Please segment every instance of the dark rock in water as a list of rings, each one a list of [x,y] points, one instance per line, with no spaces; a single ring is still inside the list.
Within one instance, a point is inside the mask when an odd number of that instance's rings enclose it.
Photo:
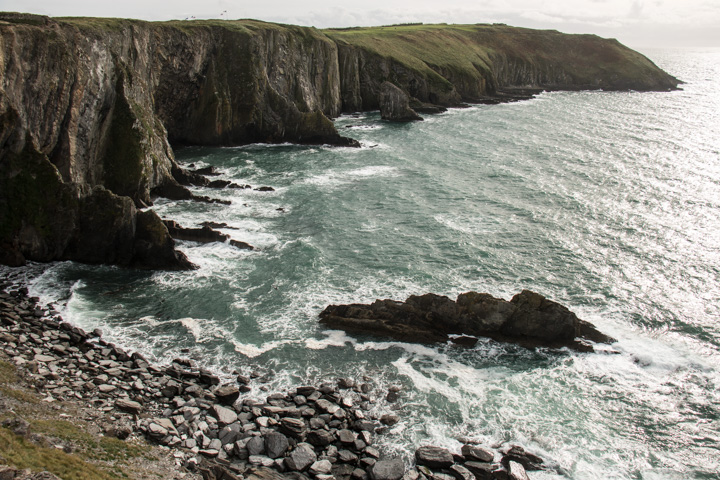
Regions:
[[[380,421],[383,424],[388,426],[392,426],[398,423],[400,419],[399,416],[391,414],[386,414],[381,416]]]
[[[207,243],[218,242],[222,243],[228,241],[233,246],[237,248],[251,250],[255,249],[250,244],[229,238],[231,237],[203,224],[202,228],[187,228],[183,227],[176,222],[171,220],[163,220],[164,223],[169,233],[174,239],[192,241],[203,243]]]
[[[200,223],[201,228],[202,227],[206,227],[214,229],[217,228],[230,229],[237,230],[237,228],[235,227],[229,226],[227,223],[223,222],[219,222],[208,221]]]
[[[502,464],[508,469],[510,462],[516,462],[522,465],[526,471],[540,470],[544,469],[544,462],[542,458],[526,451],[521,446],[513,446],[506,451],[501,461]]]
[[[201,228],[187,228],[183,227],[176,222],[171,220],[165,220],[163,221],[171,235],[174,239],[193,241],[203,243],[220,242],[224,242],[229,239],[229,236],[205,226]]]
[[[207,185],[208,188],[213,188],[220,189],[225,188],[231,185],[232,183],[231,181],[223,180],[216,180],[209,182]]]
[[[254,250],[254,247],[248,243],[232,239],[230,239],[229,244],[233,246],[240,249],[249,250]]]
[[[454,459],[452,454],[447,449],[433,446],[424,446],[417,449],[415,453],[416,461],[418,465],[422,465],[431,468],[448,468],[454,464]]]
[[[442,106],[432,104],[419,101],[418,99],[413,97],[410,100],[409,106],[417,113],[430,114],[437,114],[442,113],[447,111],[447,108]]]
[[[493,452],[476,446],[470,445],[462,445],[461,452],[463,456],[467,459],[472,461],[474,460],[482,462],[492,462],[494,457]]]
[[[255,191],[264,192],[272,192],[276,190],[272,187],[266,186],[262,186],[254,189]]]
[[[394,458],[396,459],[385,460],[381,460],[375,463],[369,470],[371,480],[398,480],[402,478],[405,473],[405,467],[404,463],[400,458]]]
[[[218,401],[222,404],[227,405],[232,405],[238,398],[240,393],[239,391],[239,387],[235,385],[226,385],[219,387],[213,392]]]
[[[526,472],[524,467],[519,462],[510,461],[508,467],[507,466],[508,472],[508,476],[509,480],[530,480]]]
[[[457,336],[450,339],[453,344],[469,347],[475,346],[478,341],[477,337],[462,335],[461,336]]]
[[[135,236],[133,258],[131,265],[136,267],[175,270],[188,270],[198,268],[188,260],[184,253],[177,251],[174,247],[175,243],[166,227],[154,211],[139,211],[136,216],[136,232]]]
[[[398,122],[420,121],[423,120],[410,106],[410,101],[408,96],[404,91],[388,81],[384,81],[381,85],[380,110],[382,119]]]
[[[477,480],[490,480],[494,478],[492,473],[495,467],[492,464],[483,462],[466,461],[463,466],[474,474]]]
[[[404,302],[389,300],[377,300],[369,305],[354,304],[350,305],[328,306],[320,315],[320,322],[332,328],[345,330],[349,332],[390,337],[403,341],[430,343],[447,341],[449,335],[453,334],[483,336],[528,347],[544,346],[553,348],[568,347],[582,351],[592,351],[592,346],[583,341],[604,342],[614,342],[612,338],[599,332],[592,324],[578,319],[576,315],[565,307],[531,291],[524,290],[508,301],[486,294],[470,292],[459,295],[456,301],[434,294],[411,296]]]

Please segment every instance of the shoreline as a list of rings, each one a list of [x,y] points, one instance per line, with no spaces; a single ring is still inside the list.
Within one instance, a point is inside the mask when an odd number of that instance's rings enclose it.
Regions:
[[[168,366],[153,365],[137,353],[129,353],[103,340],[99,331],[88,333],[63,321],[57,313],[40,306],[37,298],[29,298],[27,289],[0,279],[0,357],[31,382],[49,405],[64,401],[86,402],[89,410],[114,418],[102,435],[121,439],[140,438],[169,449],[181,475],[201,475],[205,478],[271,478],[359,480],[447,480],[518,479],[529,478],[524,470],[549,469],[542,459],[514,445],[479,446],[467,440],[459,453],[432,446],[418,445],[414,458],[389,457],[383,453],[383,433],[403,419],[391,412],[369,412],[381,397],[393,403],[401,397],[400,387],[378,388],[367,378],[358,380],[341,378],[335,383],[301,386],[285,392],[271,393],[263,401],[244,396],[252,379],[239,375],[235,382],[223,383],[219,377],[198,367],[188,359],[177,359]]]

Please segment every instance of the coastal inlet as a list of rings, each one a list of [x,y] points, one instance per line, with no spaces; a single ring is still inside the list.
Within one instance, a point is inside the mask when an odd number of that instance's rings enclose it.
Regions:
[[[159,217],[193,229],[208,221],[228,226],[212,228],[255,249],[240,249],[224,242],[177,241],[177,246],[198,269],[184,272],[147,272],[66,262],[24,267],[31,295],[54,305],[64,319],[88,332],[100,327],[104,339],[129,352],[140,352],[150,364],[170,366],[175,359],[187,358],[226,381],[257,375],[245,396],[264,403],[272,393],[288,394],[303,386],[337,385],[338,377],[375,385],[378,413],[400,417],[375,444],[382,454],[413,462],[416,449],[430,444],[460,455],[467,439],[485,446],[518,445],[559,469],[527,472],[531,479],[713,479],[720,470],[720,399],[719,264],[720,108],[718,57],[708,52],[646,52],[665,69],[687,82],[681,91],[650,93],[622,92],[550,92],[528,101],[454,109],[408,124],[386,123],[377,112],[342,116],[334,122],[339,133],[359,140],[361,148],[257,144],[234,148],[178,148],[177,164],[190,169],[213,167],[221,174],[214,178],[254,187],[250,189],[191,187],[193,194],[231,201],[230,205],[159,198],[152,207]],[[318,323],[318,315],[329,305],[369,304],[378,299],[402,300],[431,292],[453,299],[469,290],[508,300],[525,288],[565,306],[618,342],[593,354],[565,350],[529,349],[482,338],[471,348],[447,344],[416,344],[330,330]],[[397,403],[385,399],[391,385],[401,386]]]

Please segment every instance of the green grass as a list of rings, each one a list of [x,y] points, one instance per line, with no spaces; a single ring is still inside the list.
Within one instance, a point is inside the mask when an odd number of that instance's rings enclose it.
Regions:
[[[11,364],[3,360],[0,360],[0,385],[17,382],[16,368]]]
[[[16,367],[8,362],[0,359],[0,394],[4,396],[12,398],[27,405],[30,404],[36,404],[40,401],[38,396],[20,389],[11,386],[19,380],[16,373]]]
[[[125,478],[124,474],[104,471],[73,454],[68,454],[58,449],[38,446],[4,428],[0,428],[0,460],[18,469],[30,469],[34,471],[41,471],[46,470],[60,477],[64,480],[111,480]]]
[[[461,82],[481,77],[490,78],[497,69],[494,65],[498,57],[522,63],[544,73],[551,77],[562,70],[564,82],[570,80],[576,85],[625,88],[624,82],[642,79],[662,78],[666,75],[654,66],[647,58],[613,40],[608,40],[592,35],[570,35],[551,30],[536,30],[500,25],[477,24],[473,25],[415,25],[338,29],[330,29],[322,31],[339,44],[355,46],[390,59],[424,74],[429,78],[436,72],[452,81],[458,89],[462,90]]]

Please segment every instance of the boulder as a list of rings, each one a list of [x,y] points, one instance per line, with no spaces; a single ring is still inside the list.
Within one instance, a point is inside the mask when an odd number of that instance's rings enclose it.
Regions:
[[[410,106],[410,99],[404,91],[392,83],[386,81],[381,84],[380,106],[380,110],[382,119],[397,122],[421,121],[423,120]]]
[[[509,480],[530,480],[526,472],[524,467],[519,463],[514,461],[510,461],[508,467]]]
[[[405,466],[403,461],[398,458],[385,460],[379,460],[369,469],[369,473],[371,480],[398,480],[402,478],[405,473]]]
[[[320,460],[313,463],[310,467],[309,472],[316,476],[319,475],[329,475],[332,471],[332,465],[329,460],[323,459],[325,460]]]
[[[450,468],[450,474],[455,477],[456,480],[476,480],[474,474],[470,472],[467,468],[461,465],[452,465]]]
[[[267,456],[273,459],[280,458],[283,456],[289,447],[289,442],[286,436],[277,432],[271,432],[266,435],[265,440],[265,449]]]
[[[467,459],[471,461],[488,462],[492,462],[494,457],[494,453],[490,451],[476,446],[470,445],[463,445],[461,452],[463,456]]]
[[[134,414],[138,414],[142,412],[143,408],[141,404],[137,402],[123,398],[115,400],[115,407],[119,410]]]
[[[213,393],[219,402],[224,405],[232,405],[238,399],[240,394],[239,387],[236,385],[225,385],[217,388]]]
[[[294,471],[303,471],[317,460],[317,456],[312,446],[305,443],[299,443],[286,459],[285,462],[289,470]]]
[[[494,466],[492,464],[484,462],[466,461],[464,467],[474,474],[475,478],[478,480],[491,480],[494,478],[493,473]]]
[[[418,465],[426,466],[430,468],[448,468],[454,464],[454,459],[452,454],[446,448],[431,446],[424,446],[417,449],[415,453],[416,461]]]
[[[218,425],[223,426],[229,425],[237,421],[237,414],[232,410],[220,405],[213,405],[211,409],[212,414],[218,421]]]

